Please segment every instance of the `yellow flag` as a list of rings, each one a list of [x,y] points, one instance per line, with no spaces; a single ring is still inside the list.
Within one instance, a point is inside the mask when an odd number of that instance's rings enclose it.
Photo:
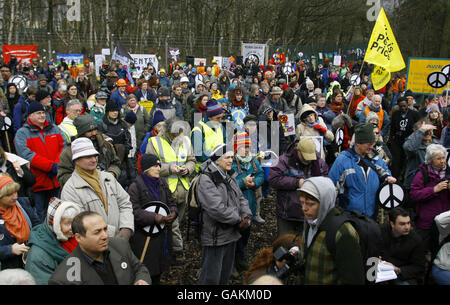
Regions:
[[[390,81],[391,77],[391,73],[384,68],[377,65],[371,75],[372,82],[373,88],[374,90],[378,90],[382,88]]]
[[[393,33],[386,16],[384,9],[382,7],[381,9],[374,27],[372,33],[364,59],[364,61],[383,67],[388,71],[391,72],[402,70],[405,66],[403,58]]]

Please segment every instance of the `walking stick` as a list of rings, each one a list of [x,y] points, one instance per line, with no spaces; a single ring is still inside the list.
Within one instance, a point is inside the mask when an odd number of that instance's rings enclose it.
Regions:
[[[12,153],[10,145],[9,136],[6,130],[3,132],[5,132],[5,136],[7,144],[9,154],[10,153]]]
[[[142,254],[140,260],[141,264],[144,260],[144,258],[146,254],[149,242],[151,237],[149,235],[146,239],[146,240]]]

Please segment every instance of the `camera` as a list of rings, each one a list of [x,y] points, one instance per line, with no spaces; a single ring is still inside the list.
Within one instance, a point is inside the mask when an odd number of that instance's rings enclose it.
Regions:
[[[280,279],[286,278],[290,273],[295,272],[301,272],[303,265],[299,257],[301,255],[296,255],[292,254],[289,250],[287,250],[283,247],[279,247],[274,253],[274,258],[281,263],[284,259],[287,262],[280,268],[274,265],[273,271],[273,275]]]

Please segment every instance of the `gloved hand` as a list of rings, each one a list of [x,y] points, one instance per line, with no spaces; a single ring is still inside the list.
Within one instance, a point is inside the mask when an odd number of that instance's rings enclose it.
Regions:
[[[58,164],[57,163],[53,163],[51,170],[48,172],[48,176],[53,177],[57,175],[57,168]]]
[[[323,133],[326,133],[327,129],[323,127],[319,124],[315,124],[314,127],[314,129],[318,130]]]

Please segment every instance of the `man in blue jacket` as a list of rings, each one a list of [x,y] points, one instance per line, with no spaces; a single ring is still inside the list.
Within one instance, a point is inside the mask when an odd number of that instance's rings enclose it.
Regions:
[[[355,130],[355,145],[348,150],[340,153],[334,163],[329,172],[329,176],[337,187],[339,194],[339,204],[349,211],[355,210],[370,217],[376,218],[376,209],[375,204],[377,191],[380,185],[386,181],[390,183],[394,183],[398,180],[390,175],[391,173],[386,164],[381,157],[377,155],[372,159],[368,155],[372,150],[375,143],[375,136],[372,123],[356,125]]]

